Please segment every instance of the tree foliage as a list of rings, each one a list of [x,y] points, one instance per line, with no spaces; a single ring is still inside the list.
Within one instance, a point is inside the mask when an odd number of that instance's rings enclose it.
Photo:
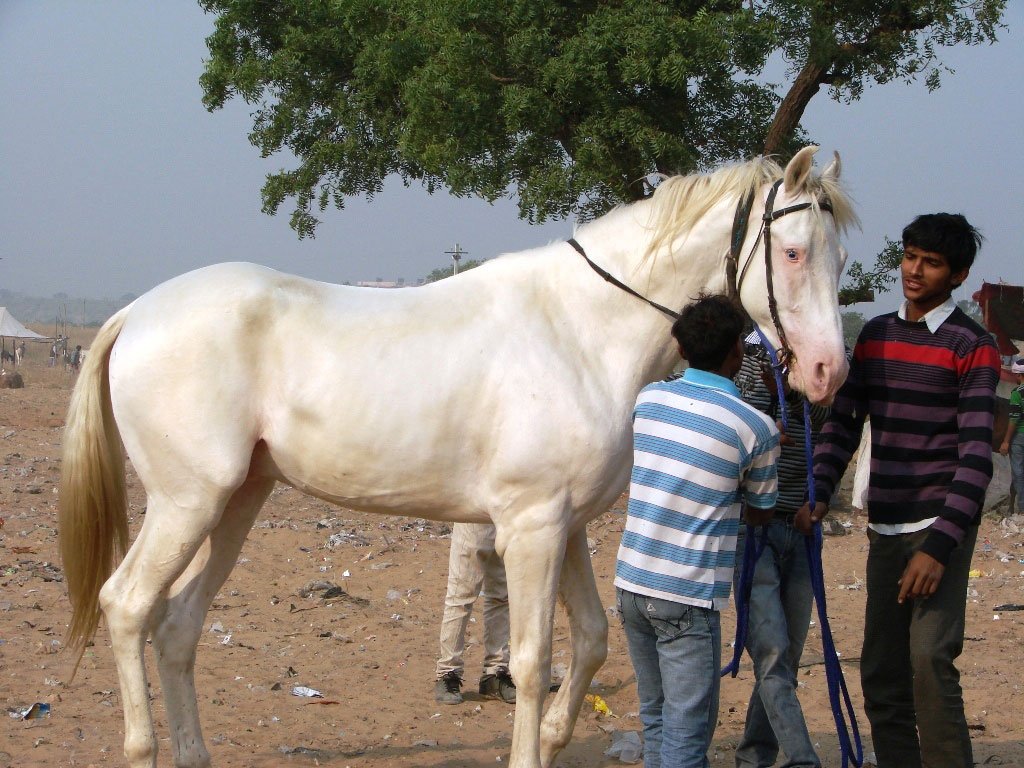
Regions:
[[[798,123],[808,102],[823,85],[838,99],[855,100],[869,83],[923,76],[929,88],[937,86],[942,68],[935,50],[942,46],[993,41],[1006,0],[851,0],[841,3],[825,0],[508,0],[200,0],[201,7],[216,15],[215,30],[207,41],[210,53],[201,82],[207,107],[215,110],[236,96],[254,107],[251,140],[265,157],[290,151],[297,165],[269,175],[263,189],[264,211],[275,214],[286,198],[295,199],[291,223],[301,237],[314,235],[317,212],[357,194],[372,199],[390,174],[434,190],[492,200],[516,196],[522,216],[534,222],[575,213],[586,218],[649,194],[651,174],[686,173],[769,151],[786,157],[807,139]],[[769,57],[780,50],[788,63],[790,84],[774,87],[761,76]]]
[[[887,292],[892,284],[898,281],[895,272],[903,258],[903,248],[900,242],[893,241],[887,237],[885,247],[876,257],[875,265],[866,271],[860,261],[852,262],[846,270],[847,283],[840,288],[838,299],[840,305],[845,306],[856,303],[874,301],[875,292]]]

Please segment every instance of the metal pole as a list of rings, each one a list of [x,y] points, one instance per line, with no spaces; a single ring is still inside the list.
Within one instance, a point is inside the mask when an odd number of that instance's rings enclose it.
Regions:
[[[447,255],[451,255],[453,260],[453,276],[457,275],[459,271],[459,263],[463,255],[467,254],[457,242],[454,251],[449,251],[445,252]]]

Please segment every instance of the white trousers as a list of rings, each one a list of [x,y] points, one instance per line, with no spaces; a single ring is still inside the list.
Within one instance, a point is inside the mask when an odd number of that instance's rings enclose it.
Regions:
[[[483,639],[484,649],[483,674],[495,674],[499,669],[508,668],[510,627],[507,585],[503,562],[495,550],[495,528],[492,524],[455,523],[452,530],[447,591],[440,635],[440,655],[436,665],[436,675],[438,679],[453,670],[463,677],[465,637],[473,606],[478,596],[483,596]]]

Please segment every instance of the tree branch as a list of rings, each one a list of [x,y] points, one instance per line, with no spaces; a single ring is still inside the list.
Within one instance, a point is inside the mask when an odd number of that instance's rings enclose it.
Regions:
[[[786,138],[794,132],[809,102],[817,92],[827,76],[826,66],[809,62],[803,67],[779,106],[766,136],[763,151],[765,155],[777,153],[785,142]]]

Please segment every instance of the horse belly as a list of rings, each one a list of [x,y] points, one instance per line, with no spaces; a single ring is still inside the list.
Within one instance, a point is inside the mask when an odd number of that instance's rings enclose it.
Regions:
[[[457,382],[428,385],[422,376],[413,390],[374,379],[374,386],[335,383],[331,393],[317,398],[293,396],[278,404],[265,434],[266,453],[259,463],[262,471],[301,490],[351,508],[456,521],[483,521],[499,517],[504,510],[565,498],[568,507],[592,518],[591,508],[612,503],[627,476],[630,462],[628,430],[609,430],[600,419],[587,418],[547,400],[519,399],[497,386],[489,397],[467,391]]]

